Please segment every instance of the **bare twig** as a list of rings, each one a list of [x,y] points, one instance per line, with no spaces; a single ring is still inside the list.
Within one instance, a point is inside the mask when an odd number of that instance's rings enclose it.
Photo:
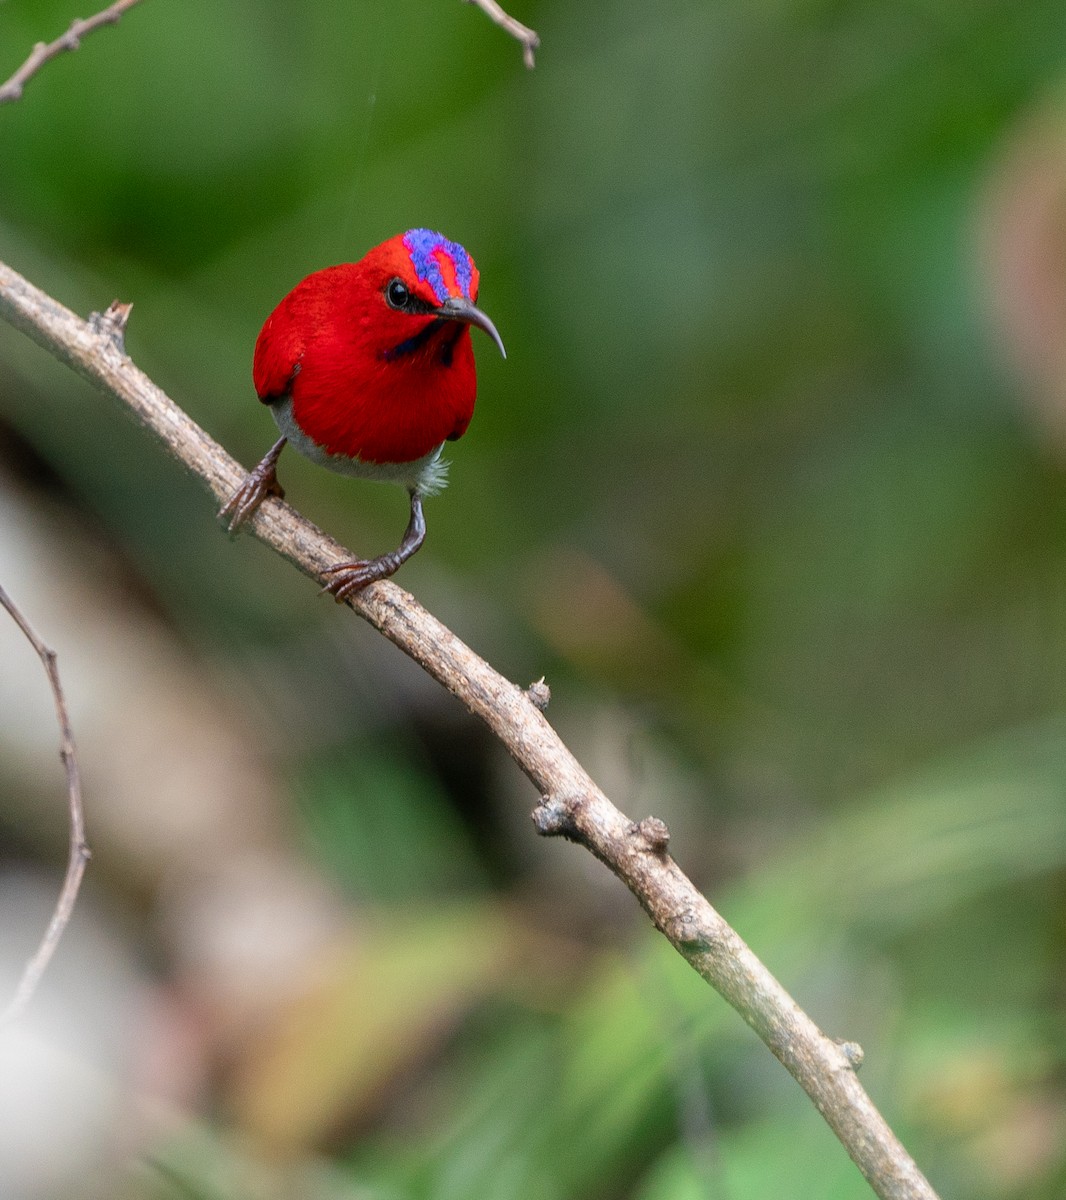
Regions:
[[[126,12],[141,0],[116,0],[109,7],[88,18],[74,20],[66,32],[51,43],[40,42],[35,45],[26,60],[10,78],[0,86],[0,104],[13,102],[21,98],[26,83],[48,62],[63,53],[77,50],[86,35],[106,25],[117,23]],[[521,44],[525,65],[531,69],[536,65],[534,55],[541,42],[537,33],[508,14],[496,0],[465,0],[480,9],[493,21]]]
[[[65,52],[77,50],[84,36],[105,25],[117,23],[126,12],[141,0],[117,0],[107,8],[88,18],[74,20],[67,31],[51,43],[37,43],[23,64],[0,88],[0,104],[16,101],[21,98],[25,85],[47,62]]]
[[[742,1016],[803,1087],[882,1200],[935,1200],[935,1193],[862,1088],[855,1073],[862,1052],[853,1043],[842,1044],[824,1035],[667,854],[668,829],[654,817],[633,823],[611,803],[569,751],[538,708],[548,700],[546,687],[534,684],[534,696],[505,679],[411,597],[393,583],[381,581],[345,601],[426,670],[492,729],[543,797],[533,816],[540,833],[565,836],[587,847],[626,884],[673,946]],[[240,466],[133,364],[124,351],[123,328],[129,308],[117,305],[86,322],[0,263],[0,315],[123,406],[221,501],[229,496],[245,476]],[[283,501],[270,497],[248,523],[255,536],[319,582],[325,569],[353,556]]]
[[[71,917],[90,853],[86,839],[80,775],[71,727],[54,651],[42,641],[4,589],[0,586],[0,605],[8,612],[32,646],[44,666],[52,692],[61,738],[60,756],[66,769],[69,813],[69,855],[65,878],[48,927],[36,951],[26,965],[14,996],[0,1019],[0,1025],[16,1020],[28,1005]]]
[[[540,39],[537,33],[508,14],[496,0],[465,0],[480,9],[495,23],[520,42],[523,48],[523,57],[526,67],[532,70],[535,66],[535,51],[540,45]]]

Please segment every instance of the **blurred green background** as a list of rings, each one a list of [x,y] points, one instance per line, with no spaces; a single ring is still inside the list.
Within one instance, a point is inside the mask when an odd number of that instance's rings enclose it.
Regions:
[[[276,436],[250,385],[250,352],[264,315],[299,278],[417,224],[438,228],[470,249],[482,273],[481,302],[507,341],[506,363],[478,338],[480,404],[468,435],[451,449],[451,486],[427,506],[429,541],[398,581],[513,680],[549,679],[553,722],[623,810],[668,820],[677,858],[823,1029],[864,1044],[863,1081],[942,1195],[989,1200],[1066,1194],[1066,9],[1050,0],[682,2],[515,0],[513,13],[542,34],[537,69],[474,7],[444,0],[150,2],[48,66],[0,116],[0,258],[81,314],[132,299],[128,352],[192,416],[249,466]],[[66,549],[30,556],[68,571],[108,577],[106,614],[132,610],[212,692],[232,743],[182,742],[186,760],[224,759],[235,781],[246,753],[278,799],[262,813],[275,859],[290,858],[331,900],[305,975],[241,1036],[188,904],[188,862],[139,843],[128,819],[98,825],[88,898],[136,968],[156,1022],[128,1046],[130,1106],[166,1092],[169,1118],[79,1177],[88,1194],[214,1198],[273,1196],[510,1200],[866,1197],[868,1189],[806,1099],[736,1017],[648,929],[628,894],[571,846],[538,842],[526,817],[536,798],[498,746],[401,656],[251,539],[227,540],[205,495],[121,414],[6,326],[0,329],[0,469]],[[329,475],[291,456],[280,471],[292,503],[359,553],[393,547],[407,517],[402,492]],[[0,826],[10,868],[62,862],[62,830],[25,798],[45,788],[8,745]],[[0,77],[80,14],[66,0],[0,3]],[[148,739],[83,740],[89,774],[132,752],[138,814],[153,811],[153,732],[175,724],[125,684]],[[263,840],[262,825],[180,782],[171,791],[211,845]],[[116,682],[85,678],[82,711],[108,704]],[[174,1087],[168,1062],[197,1063],[195,1087]],[[42,628],[62,656],[81,628]]]

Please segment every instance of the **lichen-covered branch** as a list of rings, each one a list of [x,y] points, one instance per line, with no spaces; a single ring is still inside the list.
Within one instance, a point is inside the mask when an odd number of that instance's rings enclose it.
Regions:
[[[731,1004],[800,1083],[882,1200],[936,1200],[933,1190],[874,1105],[855,1075],[862,1054],[857,1046],[829,1038],[808,1017],[669,855],[667,827],[653,817],[634,823],[613,805],[580,765],[542,714],[548,695],[543,680],[525,690],[504,678],[402,589],[390,582],[380,581],[345,602],[418,663],[491,728],[542,796],[533,818],[540,834],[564,836],[588,848],[632,891],[654,923],[693,968]],[[0,263],[0,315],[125,408],[189,471],[201,479],[219,502],[230,495],[245,476],[240,466],[132,363],[124,351],[123,331],[130,307],[114,304],[106,313],[83,320]],[[354,556],[283,501],[269,497],[247,524],[255,536],[317,581],[326,568]]]

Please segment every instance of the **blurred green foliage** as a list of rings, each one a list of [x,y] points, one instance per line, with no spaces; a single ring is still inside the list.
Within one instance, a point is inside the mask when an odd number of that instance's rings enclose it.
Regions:
[[[1066,1187],[1066,937],[1066,495],[1062,442],[996,317],[1003,281],[989,243],[1017,231],[994,205],[996,181],[1011,183],[1011,148],[1036,121],[1065,138],[1066,8],[1049,0],[942,0],[938,5],[819,0],[514,5],[544,39],[535,72],[524,72],[517,47],[471,7],[439,0],[251,0],[223,5],[146,3],[32,80],[21,103],[0,109],[0,256],[79,312],[132,298],[129,352],[196,419],[250,465],[274,437],[249,383],[250,346],[269,307],[302,276],[415,224],[438,227],[470,248],[482,272],[481,300],[508,342],[506,363],[480,348],[480,409],[453,458],[452,486],[428,507],[429,541],[401,580],[513,679],[549,678],[555,716],[581,756],[596,749],[586,712],[601,707],[647,747],[620,805],[669,817],[679,858],[822,1026],[864,1043],[866,1083],[943,1195],[992,1200],[1061,1195]],[[640,1200],[861,1197],[869,1192],[811,1108],[733,1014],[635,921],[620,888],[609,901],[621,913],[592,935],[560,895],[538,900],[550,851],[508,834],[506,765],[427,716],[402,663],[381,657],[278,559],[220,536],[205,498],[133,428],[12,331],[0,328],[0,412],[128,554],[171,621],[205,656],[266,673],[298,817],[313,855],[356,899],[409,912],[412,956],[441,905],[463,896],[493,911],[501,890],[529,924],[554,920],[590,942],[586,958],[541,995],[531,979],[487,992],[452,1038],[412,1116],[390,1111],[332,1139],[303,1195],[492,1200],[624,1196]],[[346,543],[369,552],[394,544],[406,515],[400,494],[326,475],[292,457],[282,469],[290,500]],[[132,1194],[236,1196],[223,1118],[164,1151],[171,1172],[131,1182]],[[77,15],[65,0],[0,4],[1,75]],[[342,657],[316,647],[317,637],[359,642]],[[1062,276],[1055,246],[1031,250]]]

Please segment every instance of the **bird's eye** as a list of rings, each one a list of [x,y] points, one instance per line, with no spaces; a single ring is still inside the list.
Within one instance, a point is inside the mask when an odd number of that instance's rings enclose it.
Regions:
[[[395,309],[403,310],[410,302],[410,293],[406,285],[398,278],[394,278],[387,285],[385,291],[387,303]]]

